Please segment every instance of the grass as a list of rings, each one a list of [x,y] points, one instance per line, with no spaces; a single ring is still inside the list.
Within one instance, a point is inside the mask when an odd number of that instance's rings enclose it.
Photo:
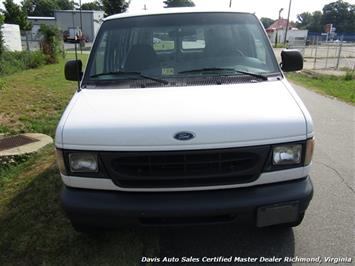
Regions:
[[[64,68],[65,60],[61,60],[59,64],[49,65],[43,66],[37,69],[33,69],[7,76],[2,78],[2,83],[6,84],[0,91],[0,133],[11,133],[34,132],[38,132],[54,136],[56,125],[66,105],[75,91],[75,83],[64,80]],[[87,57],[83,55],[83,61],[87,61]]]
[[[297,84],[301,85],[323,94],[335,97],[346,102],[354,104],[355,102],[355,75],[350,73],[344,76],[323,75],[319,74],[311,74],[302,72],[300,73],[289,73],[287,76],[288,78]]]
[[[23,162],[0,170],[0,265],[4,266],[11,265],[139,265],[141,256],[151,256],[157,252],[157,241],[156,237],[146,232],[138,233],[127,229],[112,233],[104,233],[89,237],[75,232],[60,207],[59,196],[62,184],[55,162],[54,146],[48,146]],[[37,69],[28,70],[5,77],[6,87],[0,91],[0,130],[5,133],[32,132],[41,132],[53,136],[56,125],[65,107],[75,91],[75,83],[64,81],[63,70],[65,61],[63,59],[59,64],[43,66]],[[85,55],[82,59],[86,61]]]
[[[10,75],[11,74],[28,69],[36,68],[46,63],[46,56],[42,52],[38,51],[29,52],[29,51],[14,52],[10,52],[6,51],[2,55],[0,59],[0,76]]]

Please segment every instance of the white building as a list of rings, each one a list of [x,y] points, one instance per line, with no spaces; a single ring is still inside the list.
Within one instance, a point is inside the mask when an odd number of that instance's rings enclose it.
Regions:
[[[31,36],[30,36],[32,40],[38,39],[39,35],[38,36],[39,32],[40,26],[42,24],[52,25],[56,25],[56,22],[55,17],[39,17],[29,16],[28,19],[32,24]]]
[[[271,43],[275,44],[276,42],[279,43],[283,43],[285,39],[286,30],[287,26],[287,20],[281,18],[273,23],[270,27],[266,29],[268,35],[270,39]],[[297,45],[295,46],[301,46],[301,44],[305,45],[306,43],[307,38],[308,34],[308,30],[300,30],[294,27],[290,24],[288,26],[286,41],[291,46]]]
[[[104,11],[82,10],[81,15],[79,10],[56,10],[53,17],[35,17],[31,16],[27,18],[32,24],[33,26],[31,34],[34,40],[38,35],[38,31],[41,24],[53,25],[57,25],[62,31],[66,31],[70,28],[76,27],[80,27],[82,20],[82,31],[85,36],[89,42],[93,41],[96,35],[104,17]]]

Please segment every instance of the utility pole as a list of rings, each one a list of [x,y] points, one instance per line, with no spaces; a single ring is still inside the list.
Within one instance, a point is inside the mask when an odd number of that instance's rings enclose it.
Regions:
[[[284,45],[286,45],[287,40],[287,36],[289,25],[290,15],[292,3],[292,0],[290,0],[289,3],[289,8],[288,13],[287,24],[285,32],[284,41]]]
[[[232,6],[232,4],[233,0],[230,0],[229,7],[230,9]]]
[[[276,49],[279,41],[278,39],[279,39],[278,33],[278,29],[276,28],[275,43],[275,47]],[[284,9],[282,7],[279,11],[279,20],[281,20],[281,14]]]

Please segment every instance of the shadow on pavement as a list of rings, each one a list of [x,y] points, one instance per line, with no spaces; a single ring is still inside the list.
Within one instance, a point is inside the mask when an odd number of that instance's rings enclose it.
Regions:
[[[264,257],[272,258],[273,256],[282,258],[294,256],[294,249],[295,243],[293,229],[278,229],[274,228],[266,229],[246,228],[227,225],[229,226],[218,226],[197,228],[179,229],[168,229],[159,231],[160,241],[160,258],[165,256],[170,257],[188,257],[193,256],[201,259],[204,257],[217,257],[221,256],[228,257],[232,256],[245,258],[249,257],[253,257],[257,258]],[[232,263],[193,263],[193,265],[230,265]],[[282,262],[277,265],[291,265],[291,263]],[[243,263],[238,263],[238,265],[243,265]],[[264,266],[269,263],[263,263]],[[165,265],[161,263],[158,265]]]

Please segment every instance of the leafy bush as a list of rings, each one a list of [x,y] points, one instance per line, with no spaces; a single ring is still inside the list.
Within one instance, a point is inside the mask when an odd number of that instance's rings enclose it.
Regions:
[[[61,36],[59,28],[53,25],[51,25],[41,24],[39,32],[41,33],[42,37],[41,44],[41,48],[42,52],[46,55],[48,65],[49,64],[51,64],[58,63],[59,59],[59,55],[61,54]]]
[[[36,68],[46,63],[46,58],[44,54],[42,52],[38,51],[32,52],[28,51],[25,51],[21,52],[4,52],[1,58],[0,59],[0,76],[2,75],[6,75],[14,73],[20,71],[32,68]]]

